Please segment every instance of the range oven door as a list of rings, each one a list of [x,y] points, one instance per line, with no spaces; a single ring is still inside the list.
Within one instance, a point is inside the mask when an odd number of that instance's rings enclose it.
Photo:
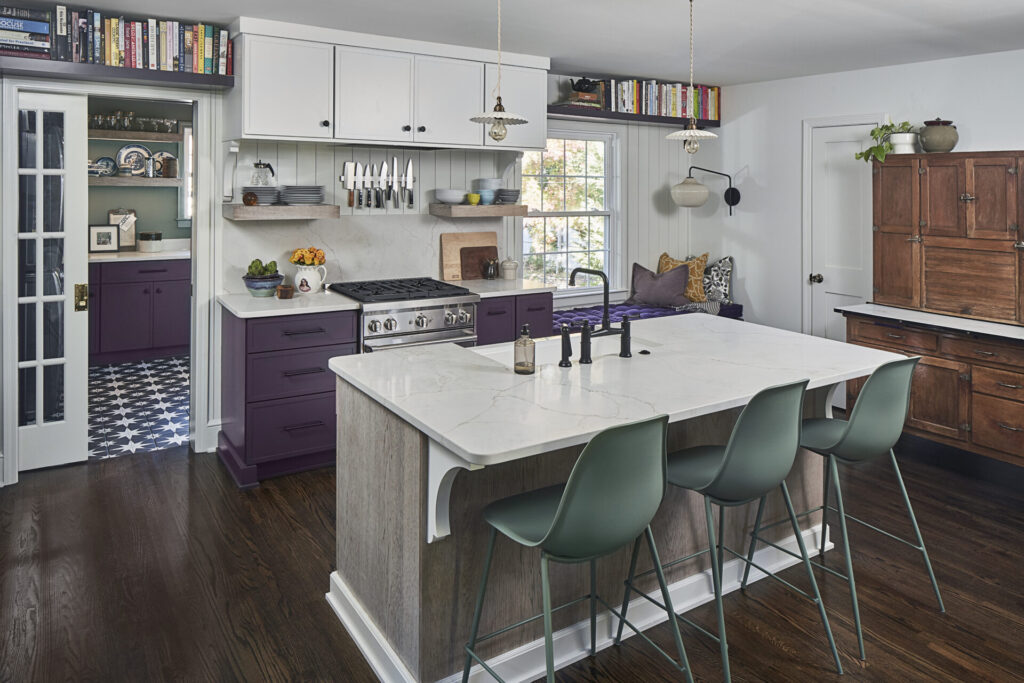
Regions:
[[[472,347],[477,345],[477,337],[472,329],[460,330],[460,335],[453,335],[449,332],[437,333],[426,333],[419,335],[392,337],[382,337],[363,340],[362,352],[367,353],[392,349],[407,348],[448,343],[453,343],[465,347]]]

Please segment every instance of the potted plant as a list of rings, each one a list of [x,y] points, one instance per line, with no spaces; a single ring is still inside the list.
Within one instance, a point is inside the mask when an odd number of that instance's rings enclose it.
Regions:
[[[255,297],[269,297],[273,296],[278,285],[283,282],[284,276],[278,272],[276,260],[263,264],[260,259],[254,259],[250,264],[246,274],[242,278],[250,294]]]
[[[862,159],[869,163],[873,160],[884,162],[887,154],[897,154],[914,153],[918,134],[914,131],[913,127],[909,121],[905,121],[899,124],[889,123],[873,128],[870,134],[876,144],[855,155],[856,159]]]

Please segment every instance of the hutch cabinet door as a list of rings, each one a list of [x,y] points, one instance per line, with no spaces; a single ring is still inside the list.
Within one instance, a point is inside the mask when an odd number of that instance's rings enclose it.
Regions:
[[[322,43],[251,35],[244,38],[244,73],[246,134],[281,137],[332,138],[332,116],[333,45]]]
[[[951,237],[965,237],[967,203],[961,200],[961,196],[966,192],[966,165],[964,159],[931,159],[925,158],[921,160],[920,187],[920,196],[921,210],[920,225],[922,234],[927,235]]]
[[[919,160],[915,158],[908,159],[897,156],[890,156],[884,164],[875,163],[873,167],[873,221],[876,228],[881,232],[914,235],[919,234],[920,206],[919,183]]]
[[[1010,243],[987,240],[969,241],[970,248],[962,246],[963,240],[946,240],[951,244],[939,243],[937,238],[925,245],[923,261],[923,308],[932,311],[992,320],[1011,321],[1016,320],[1020,282],[1017,270],[1018,257]]]
[[[354,140],[413,141],[413,55],[388,51],[338,46],[335,50],[335,137]]]
[[[527,119],[528,123],[508,127],[507,137],[500,142],[492,139],[484,133],[484,142],[486,146],[499,147],[543,149],[546,147],[547,130],[547,76],[545,70],[503,65],[501,71],[502,78],[501,89],[503,104],[508,112],[519,114]],[[492,94],[497,82],[497,68],[495,64],[487,64],[485,74],[485,109],[492,109],[494,105]]]
[[[415,56],[415,99],[414,138],[416,142],[442,144],[481,145],[483,140],[483,126],[468,120],[484,110],[484,80],[482,63],[465,60],[423,56]]]
[[[921,298],[921,262],[919,161],[915,158],[910,159],[891,157],[883,164],[875,163],[873,167],[873,229],[874,235],[873,302],[910,307],[919,307]]]
[[[921,244],[910,240],[916,238],[904,234],[875,231],[873,243],[874,258],[873,275],[873,299],[875,303],[917,308],[921,303]]]
[[[970,366],[965,363],[924,356],[919,362],[914,373],[907,425],[911,427],[956,440],[966,440],[969,425],[970,387]]]
[[[1017,237],[1016,228],[1018,210],[1017,201],[1017,159],[1012,157],[966,158],[966,213],[968,236],[973,238],[1011,240]]]
[[[186,281],[153,282],[153,343],[155,347],[185,346],[190,343],[191,303],[190,298],[191,283]]]
[[[100,351],[106,353],[150,348],[152,344],[152,293],[154,284],[146,282],[105,284],[101,288],[100,318],[101,322],[100,341]]]

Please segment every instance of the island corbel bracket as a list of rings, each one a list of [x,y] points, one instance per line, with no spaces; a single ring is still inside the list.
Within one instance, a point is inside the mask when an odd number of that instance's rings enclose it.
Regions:
[[[472,471],[482,469],[483,465],[473,464],[454,454],[450,450],[430,439],[428,446],[428,485],[426,542],[431,543],[450,535],[449,502],[453,482],[460,469]]]

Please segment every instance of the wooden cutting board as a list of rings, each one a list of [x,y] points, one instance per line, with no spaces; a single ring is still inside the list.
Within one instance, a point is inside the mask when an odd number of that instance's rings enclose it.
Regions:
[[[441,252],[441,275],[443,280],[462,280],[461,269],[461,248],[466,247],[472,247],[497,246],[497,234],[494,230],[489,232],[472,232],[444,233],[440,234]]]
[[[471,280],[484,279],[484,272],[488,259],[497,259],[497,248],[493,246],[485,247],[464,247],[460,250],[461,266],[461,279],[466,280]]]

